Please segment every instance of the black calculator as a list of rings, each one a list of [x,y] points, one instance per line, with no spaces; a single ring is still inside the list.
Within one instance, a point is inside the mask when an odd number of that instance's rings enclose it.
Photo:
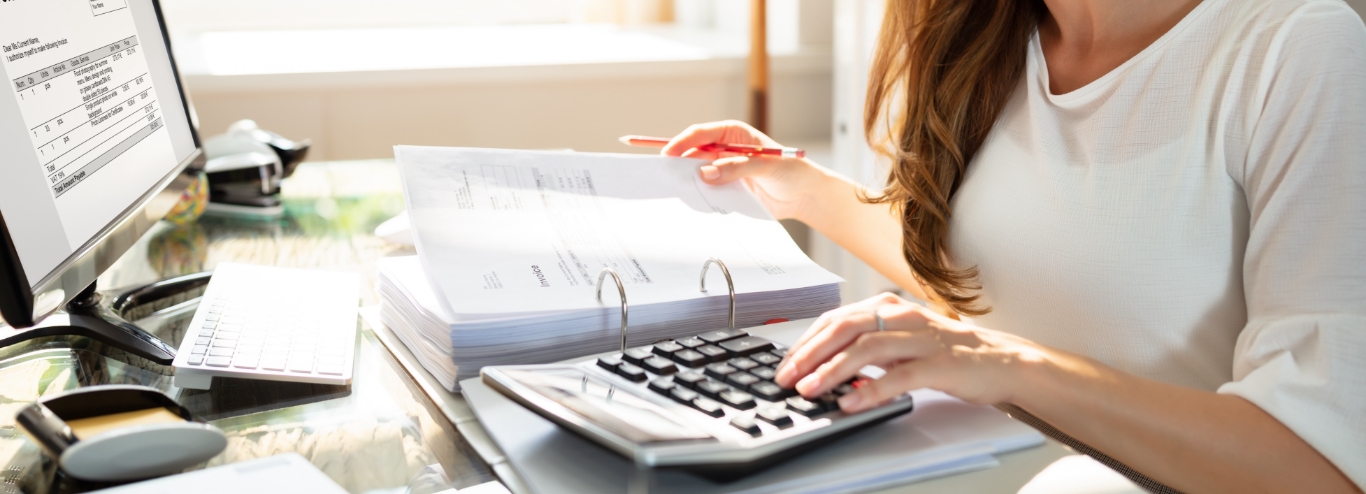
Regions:
[[[729,328],[603,355],[576,364],[496,366],[482,368],[482,380],[489,386],[539,414],[630,459],[640,466],[678,468],[721,480],[741,477],[822,443],[911,411],[914,405],[909,393],[877,408],[850,415],[840,410],[836,399],[854,389],[854,380],[817,399],[806,399],[774,382],[775,369],[786,353],[786,348],[767,339]]]

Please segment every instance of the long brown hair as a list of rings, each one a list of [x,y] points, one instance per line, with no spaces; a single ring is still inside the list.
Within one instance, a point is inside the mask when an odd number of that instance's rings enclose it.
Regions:
[[[872,63],[865,109],[864,132],[871,145],[893,163],[885,189],[879,196],[862,198],[867,202],[892,204],[902,219],[903,253],[917,279],[941,302],[958,312],[970,315],[986,314],[990,309],[977,306],[979,285],[975,266],[956,270],[946,246],[951,199],[959,186],[967,166],[984,141],[1024,71],[1027,45],[1047,9],[1041,0],[888,0],[878,45]]]

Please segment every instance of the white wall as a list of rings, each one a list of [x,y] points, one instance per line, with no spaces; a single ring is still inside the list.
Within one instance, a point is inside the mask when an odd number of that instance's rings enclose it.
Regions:
[[[1356,10],[1358,14],[1363,15],[1361,16],[1366,17],[1366,0],[1346,0],[1347,5],[1348,4]]]

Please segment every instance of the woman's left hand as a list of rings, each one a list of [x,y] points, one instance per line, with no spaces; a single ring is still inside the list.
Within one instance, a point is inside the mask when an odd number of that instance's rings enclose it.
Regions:
[[[885,294],[823,314],[790,350],[777,370],[777,384],[794,388],[805,397],[819,396],[857,376],[861,368],[870,364],[887,370],[886,376],[868,382],[838,400],[842,409],[851,413],[875,407],[913,389],[933,388],[978,405],[1010,402],[1022,386],[1026,368],[1049,358],[1050,350],[1018,337],[948,318],[891,294]],[[879,331],[876,316],[883,320],[883,330]]]

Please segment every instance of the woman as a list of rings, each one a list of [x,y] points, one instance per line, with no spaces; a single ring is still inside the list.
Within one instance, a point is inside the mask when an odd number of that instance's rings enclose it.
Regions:
[[[1341,0],[890,0],[870,81],[864,133],[892,164],[885,191],[869,198],[859,186],[809,161],[720,156],[695,149],[710,142],[779,145],[740,122],[695,125],[673,139],[663,153],[714,160],[699,171],[708,184],[743,180],[776,217],[801,219],[948,316],[887,294],[825,314],[800,340],[779,369],[778,381],[810,397],[822,394],[870,363],[889,373],[839,400],[845,411],[861,411],[911,389],[933,387],[974,403],[1013,405],[1161,484],[1190,492],[1357,492],[1366,482],[1366,27]]]

